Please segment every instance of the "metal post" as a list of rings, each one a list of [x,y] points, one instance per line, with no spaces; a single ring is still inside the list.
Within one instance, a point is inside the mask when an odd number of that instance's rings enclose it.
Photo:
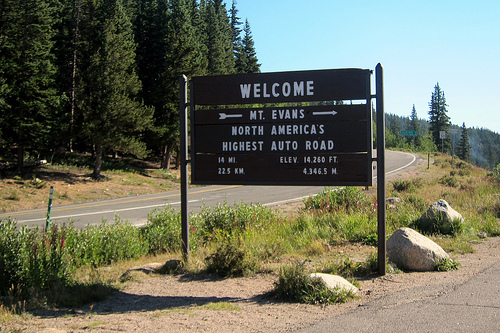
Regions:
[[[386,275],[386,208],[385,165],[385,119],[384,102],[383,79],[383,66],[379,63],[376,67],[375,73],[376,85],[376,103],[377,125],[377,188],[378,210],[378,271],[380,275]]]
[[[50,226],[50,222],[51,212],[53,197],[53,190],[54,190],[53,186],[50,187],[50,191],[48,205],[46,220],[46,230],[48,230]]]
[[[181,213],[182,235],[182,241],[184,260],[187,260],[189,252],[189,230],[188,205],[188,197],[187,193],[188,187],[188,145],[187,114],[187,110],[188,106],[187,101],[187,79],[185,75],[183,75],[179,78],[180,96],[179,112],[180,118],[180,135],[181,173],[181,182],[180,186],[181,198]]]

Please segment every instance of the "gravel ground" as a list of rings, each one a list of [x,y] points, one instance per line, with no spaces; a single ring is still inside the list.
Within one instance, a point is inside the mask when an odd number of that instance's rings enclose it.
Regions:
[[[211,276],[163,275],[141,276],[123,290],[114,294],[105,301],[74,310],[62,309],[38,312],[28,316],[18,317],[8,323],[1,330],[19,332],[196,332],[288,332],[309,326],[320,321],[350,310],[381,297],[406,289],[426,285],[441,286],[448,288],[462,283],[500,259],[500,238],[489,238],[474,245],[475,253],[455,256],[455,258],[461,265],[458,271],[441,272],[389,274],[383,277],[375,276],[360,281],[359,297],[344,304],[320,306],[281,302],[268,297],[264,294],[272,289],[277,277],[271,274],[264,274],[253,277],[218,279]]]

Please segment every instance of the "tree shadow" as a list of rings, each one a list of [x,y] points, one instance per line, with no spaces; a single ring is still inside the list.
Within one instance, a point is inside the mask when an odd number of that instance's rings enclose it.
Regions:
[[[245,303],[254,302],[261,305],[279,303],[284,303],[282,301],[272,298],[269,293],[260,294],[249,298],[238,297],[196,296],[163,296],[143,295],[133,294],[121,291],[117,291],[104,301],[88,304],[77,309],[70,309],[66,308],[43,310],[35,310],[30,313],[42,319],[49,318],[59,318],[70,315],[86,315],[91,314],[95,315],[122,314],[137,312],[164,311],[179,309],[186,309],[198,307],[213,303],[227,302],[232,303]]]
[[[254,303],[262,305],[289,303],[275,298],[272,291],[265,292],[248,297],[200,296],[182,295],[155,295],[135,294],[118,290],[110,286],[100,284],[82,285],[77,284],[69,288],[64,288],[57,290],[59,307],[48,309],[34,309],[29,313],[40,318],[59,318],[70,315],[85,315],[94,314],[98,315],[115,314],[123,314],[135,312],[164,311],[193,308],[212,303],[228,302],[236,304],[241,303]],[[196,274],[185,273],[177,275],[178,283],[203,282],[215,282],[229,279],[215,274],[203,273]]]

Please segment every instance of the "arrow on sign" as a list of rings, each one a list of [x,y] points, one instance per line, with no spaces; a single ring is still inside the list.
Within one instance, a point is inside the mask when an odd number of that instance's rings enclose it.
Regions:
[[[240,114],[234,114],[228,115],[224,113],[219,113],[219,120],[223,120],[227,118],[240,118],[244,115]]]
[[[319,111],[313,112],[313,115],[335,115],[339,112],[337,112],[333,110],[331,111]]]

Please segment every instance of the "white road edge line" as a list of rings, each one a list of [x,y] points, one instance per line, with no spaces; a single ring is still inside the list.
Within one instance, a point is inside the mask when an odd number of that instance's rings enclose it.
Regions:
[[[137,207],[127,208],[115,210],[102,211],[89,213],[76,214],[74,215],[56,216],[52,217],[51,220],[68,218],[81,216],[94,215],[111,213],[115,213],[125,211],[144,209],[159,207],[170,205],[177,205],[181,203],[182,202],[174,202],[172,203],[167,203],[155,205]],[[17,223],[25,223],[39,221],[43,221],[47,219],[43,218],[37,218],[39,219],[34,219],[17,221]],[[189,203],[197,202],[201,200],[190,200]]]
[[[412,161],[407,164],[406,165],[394,170],[390,171],[391,172],[386,172],[386,175],[388,175],[401,170],[409,166],[415,162],[416,158],[414,154],[403,152],[399,152],[404,154],[411,155],[413,157]],[[376,176],[372,178],[376,179],[378,177]]]

